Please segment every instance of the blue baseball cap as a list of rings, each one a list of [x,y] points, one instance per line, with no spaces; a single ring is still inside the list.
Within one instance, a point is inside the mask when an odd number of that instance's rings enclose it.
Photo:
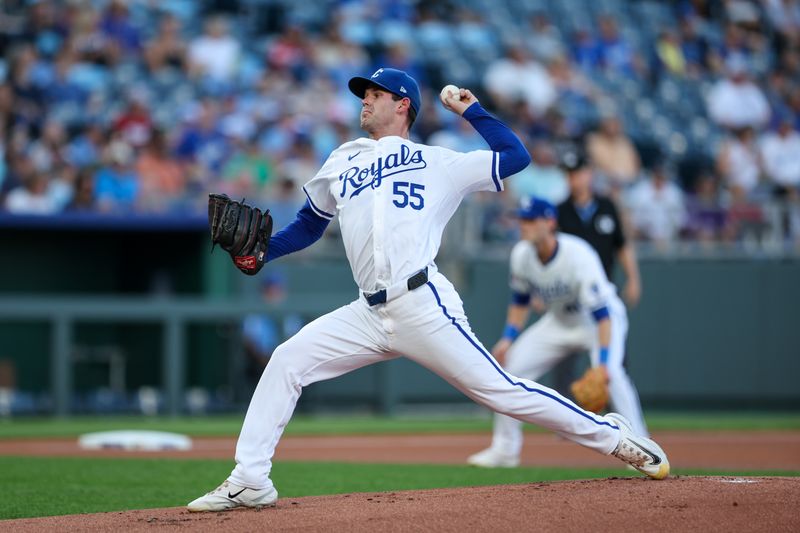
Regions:
[[[360,98],[364,98],[367,89],[370,84],[374,84],[396,95],[409,98],[413,109],[418,117],[420,112],[421,98],[419,87],[415,79],[405,72],[397,69],[389,68],[379,68],[370,78],[360,77],[354,77],[348,81],[348,86],[352,93]]]
[[[541,198],[533,197],[523,199],[521,206],[517,212],[517,216],[522,219],[533,220],[540,218],[557,218],[557,214],[556,207],[548,201]]]

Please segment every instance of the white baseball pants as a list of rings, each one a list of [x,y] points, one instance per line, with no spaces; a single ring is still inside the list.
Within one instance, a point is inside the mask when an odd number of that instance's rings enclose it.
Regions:
[[[589,351],[593,365],[598,364],[599,354],[596,326],[589,317],[576,317],[572,322],[568,322],[548,312],[522,333],[508,351],[505,367],[509,373],[533,380],[539,379],[569,354],[579,351]],[[609,392],[612,408],[630,421],[636,434],[648,436],[637,391],[623,366],[628,325],[627,314],[623,303],[616,295],[608,304],[611,323],[611,338],[607,368],[609,376]],[[522,421],[500,414],[495,414],[492,448],[507,455],[519,456],[523,444]]]
[[[460,298],[451,283],[441,273],[434,273],[427,284],[386,303],[369,307],[363,297],[312,322],[276,349],[262,376],[251,400],[236,447],[236,466],[228,479],[238,485],[258,489],[270,487],[271,460],[279,439],[292,414],[303,387],[315,382],[333,378],[369,364],[404,356],[435,372],[476,402],[500,413],[550,429],[562,436],[604,454],[610,454],[618,444],[620,436],[617,426],[603,417],[583,410],[556,392],[531,381],[516,377],[504,371],[471,332]]]

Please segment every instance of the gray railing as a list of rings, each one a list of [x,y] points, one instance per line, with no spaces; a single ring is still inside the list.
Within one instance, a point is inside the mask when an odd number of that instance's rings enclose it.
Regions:
[[[167,412],[174,415],[181,412],[186,380],[185,372],[186,348],[186,325],[196,323],[240,320],[252,313],[282,313],[295,312],[317,316],[331,310],[329,302],[314,301],[282,302],[279,307],[256,301],[215,300],[200,298],[161,298],[109,296],[105,297],[62,296],[50,297],[0,297],[0,321],[46,321],[52,326],[50,357],[50,384],[55,414],[63,416],[70,414],[70,397],[73,386],[72,352],[75,326],[79,323],[128,322],[132,323],[157,322],[164,325],[162,344],[162,370]]]

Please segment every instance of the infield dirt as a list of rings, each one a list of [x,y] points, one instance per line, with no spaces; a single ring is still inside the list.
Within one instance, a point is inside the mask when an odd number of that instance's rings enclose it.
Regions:
[[[396,531],[445,532],[596,531],[700,531],[704,533],[737,531],[800,532],[800,478],[689,477],[679,476],[656,482],[639,476],[591,480],[452,489],[354,494],[280,499],[276,508],[209,514],[190,514],[183,508],[158,509],[0,521],[0,530],[7,532],[74,531],[223,531],[227,533],[257,531],[392,532]],[[467,455],[489,444],[489,435],[413,435],[318,437],[285,437],[277,451],[276,460],[321,460],[369,462],[463,464]],[[800,432],[660,432],[656,437],[668,453],[673,467],[691,468],[800,470]],[[197,438],[192,452],[127,452],[118,450],[82,451],[74,440],[0,440],[0,455],[185,457],[226,458],[232,460],[235,441],[229,438]],[[523,464],[533,466],[609,467],[620,463],[547,434],[528,434],[523,453]]]
[[[552,531],[569,532],[604,531],[627,532],[656,531],[744,531],[787,532],[800,530],[800,478],[673,477],[662,482],[641,478],[624,478],[454,489],[351,494],[331,496],[281,499],[275,508],[238,510],[221,513],[190,513],[182,508],[147,510],[15,520],[2,523],[3,530],[9,532],[75,531],[85,532],[126,531],[211,531],[240,532],[263,531],[404,532],[416,531],[457,532]]]

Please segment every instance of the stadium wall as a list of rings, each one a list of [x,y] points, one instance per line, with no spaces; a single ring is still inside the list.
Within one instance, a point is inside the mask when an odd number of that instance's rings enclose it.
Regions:
[[[800,372],[800,339],[795,302],[800,301],[800,259],[661,259],[651,258],[640,261],[645,292],[641,304],[629,314],[628,366],[646,406],[790,408],[800,406],[796,377]],[[236,274],[222,252],[209,256],[206,234],[197,230],[152,234],[145,230],[120,232],[74,231],[37,231],[4,229],[7,245],[0,254],[0,297],[22,298],[57,294],[74,296],[79,307],[81,298],[96,295],[155,295],[163,300],[202,295],[210,297],[203,305],[213,306],[231,294],[250,305],[259,305],[257,281]],[[346,406],[365,406],[391,412],[399,404],[463,402],[467,400],[445,382],[414,364],[401,360],[364,369],[338,379],[307,388],[301,405],[306,409]],[[157,318],[108,324],[76,323],[73,339],[77,346],[119,347],[125,355],[125,387],[130,390],[163,384],[162,324]],[[502,329],[508,297],[506,262],[501,258],[466,261],[439,259],[440,268],[458,285],[475,333],[489,347]],[[266,267],[280,269],[288,288],[288,299],[296,309],[307,309],[304,319],[350,301],[357,292],[344,259],[301,255],[297,258]],[[46,320],[0,320],[0,360],[12,361],[15,388],[44,396],[51,387],[52,329]],[[228,391],[238,375],[229,355],[236,347],[237,323],[229,320],[210,324],[192,324],[187,327],[185,386]],[[86,365],[76,372],[73,388],[85,392],[106,382],[105,369]],[[246,391],[229,397],[234,403],[248,400]]]

